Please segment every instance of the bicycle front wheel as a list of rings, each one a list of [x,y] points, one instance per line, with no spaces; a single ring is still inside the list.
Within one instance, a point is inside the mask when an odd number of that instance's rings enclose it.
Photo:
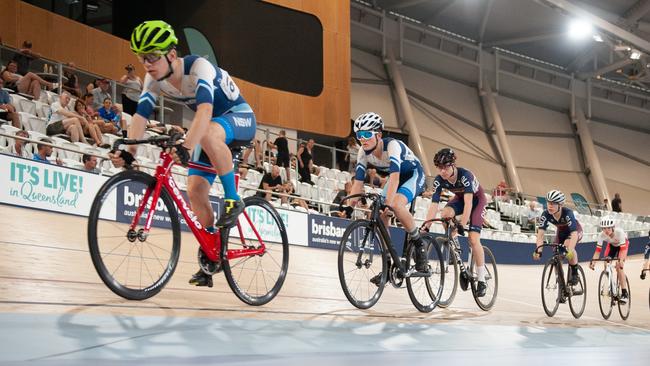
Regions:
[[[453,302],[458,288],[459,280],[459,267],[458,260],[452,248],[445,237],[437,237],[436,242],[440,250],[442,259],[443,259],[441,268],[433,268],[433,270],[442,272],[444,276],[443,290],[440,296],[438,304],[439,307],[444,308],[448,307]]]
[[[359,220],[351,223],[346,229],[341,239],[338,255],[338,268],[340,284],[346,297],[352,305],[360,309],[367,309],[373,306],[380,298],[388,279],[388,259],[385,250],[385,240],[376,224],[373,231],[369,220]]]
[[[163,187],[157,202],[152,202],[151,195],[155,187],[156,181],[152,176],[138,171],[127,170],[113,176],[104,183],[94,200],[89,213],[87,230],[89,250],[94,267],[105,285],[117,295],[130,300],[143,300],[156,295],[169,281],[176,268],[180,251],[180,224],[178,215],[171,196]],[[150,231],[146,234],[142,228],[150,212],[153,216]],[[130,225],[139,209],[142,211],[137,221],[137,225],[134,230],[130,230]]]
[[[574,286],[569,286],[569,306],[572,314],[576,319],[580,318],[583,313],[585,309],[586,303],[586,296],[587,292],[585,275],[582,267],[578,264],[579,279],[578,283]]]
[[[432,236],[423,235],[422,239],[426,246],[430,272],[432,276],[426,277],[406,277],[406,283],[409,296],[414,306],[421,312],[431,312],[437,305],[443,290],[444,278],[444,272],[440,270],[444,265],[442,255],[438,246]],[[412,244],[406,258],[408,268],[415,266],[415,249]]]
[[[494,256],[490,249],[483,245],[484,256],[485,282],[487,287],[485,296],[481,297],[477,296],[476,290],[478,275],[477,267],[473,257],[470,266],[470,271],[473,281],[471,281],[472,293],[476,303],[479,307],[481,309],[488,312],[494,305],[496,301],[498,290],[498,275],[496,263]]]
[[[559,306],[561,293],[561,289],[558,270],[559,265],[557,263],[555,258],[551,258],[545,265],[543,271],[541,285],[541,290],[542,302],[545,313],[550,317],[553,317],[557,311]]]
[[[629,317],[630,312],[631,308],[631,289],[627,275],[625,280],[626,280],[628,295],[627,301],[623,304],[619,298],[618,305],[619,313],[622,319],[625,320]],[[620,297],[621,292],[620,283],[618,292]]]
[[[240,215],[237,226],[221,232],[223,265],[224,274],[231,289],[240,300],[247,304],[257,306],[266,304],[278,294],[286,278],[289,258],[289,247],[286,229],[280,215],[269,202],[259,197],[252,196],[244,199],[245,207],[245,212]],[[227,251],[234,250],[255,249],[261,247],[263,241],[265,251],[260,255],[239,257],[231,260],[227,259]]]
[[[599,280],[599,294],[598,298],[600,311],[604,319],[609,319],[612,312],[613,305],[613,301],[612,294],[610,288],[610,280],[609,273],[605,271],[602,271]]]

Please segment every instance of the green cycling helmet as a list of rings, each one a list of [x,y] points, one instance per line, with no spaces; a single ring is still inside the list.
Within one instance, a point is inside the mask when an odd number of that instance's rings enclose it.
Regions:
[[[143,54],[154,53],[165,54],[177,44],[178,40],[171,25],[161,20],[152,20],[141,23],[132,31],[130,45],[132,51],[137,54]]]

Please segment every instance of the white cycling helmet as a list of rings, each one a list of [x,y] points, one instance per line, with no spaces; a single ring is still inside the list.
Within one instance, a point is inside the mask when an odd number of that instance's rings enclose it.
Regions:
[[[599,226],[601,227],[599,228],[607,228],[614,227],[614,221],[611,217],[607,216],[601,218]]]
[[[547,202],[550,202],[559,204],[563,204],[565,201],[565,196],[561,191],[557,190],[552,190],[547,193],[546,198]]]
[[[382,118],[377,114],[373,112],[369,112],[362,114],[357,117],[354,123],[354,129],[353,127],[355,133],[359,131],[376,131],[383,130],[384,124]]]

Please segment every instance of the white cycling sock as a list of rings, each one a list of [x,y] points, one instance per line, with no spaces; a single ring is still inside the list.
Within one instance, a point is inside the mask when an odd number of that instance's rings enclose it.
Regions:
[[[485,266],[482,266],[477,269],[478,281],[485,282],[485,278],[486,270]]]

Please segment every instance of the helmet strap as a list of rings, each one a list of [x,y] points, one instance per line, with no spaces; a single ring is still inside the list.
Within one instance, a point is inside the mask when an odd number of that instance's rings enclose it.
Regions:
[[[164,55],[164,56],[168,64],[168,71],[162,78],[155,80],[159,82],[160,82],[165,80],[171,76],[172,76],[173,72],[174,72],[171,61],[170,61],[168,57],[168,53]]]

